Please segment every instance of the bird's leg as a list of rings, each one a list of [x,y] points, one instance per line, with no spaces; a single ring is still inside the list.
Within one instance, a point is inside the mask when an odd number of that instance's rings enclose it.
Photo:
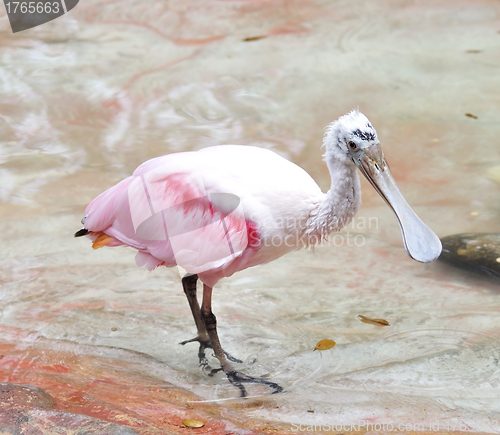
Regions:
[[[182,283],[184,291],[188,300],[193,317],[197,328],[198,336],[192,340],[188,340],[182,343],[183,344],[194,341],[202,341],[209,344],[209,338],[202,320],[201,318],[200,307],[197,298],[197,285],[198,275],[194,274],[186,274],[182,279]]]
[[[199,349],[198,354],[200,366],[208,370],[212,370],[205,355],[205,349],[212,346],[203,322],[201,318],[200,307],[197,298],[197,284],[198,276],[195,274],[186,274],[182,279],[182,284],[197,328],[197,335],[195,338],[181,342],[180,344],[184,345],[191,342],[198,341],[199,343]]]
[[[198,354],[200,366],[207,370],[212,370],[208,363],[205,353],[205,348],[213,348],[203,321],[201,317],[200,308],[197,298],[197,284],[198,276],[195,274],[186,274],[182,279],[182,283],[197,329],[197,335],[195,338],[181,342],[181,346],[194,341],[199,342],[199,349]],[[224,351],[224,353],[228,359],[234,362],[241,363],[243,362],[233,357]]]
[[[281,392],[283,389],[278,384],[261,379],[248,376],[240,372],[234,370],[226,357],[227,354],[224,352],[220,343],[218,336],[216,324],[216,318],[211,309],[212,288],[204,284],[203,289],[203,297],[201,313],[201,318],[204,324],[212,345],[215,355],[220,362],[222,369],[232,384],[239,388],[242,397],[246,397],[247,393],[245,388],[242,384],[243,382],[252,383],[259,383],[268,385],[274,390],[273,394]],[[220,370],[212,370],[212,374],[218,371]]]

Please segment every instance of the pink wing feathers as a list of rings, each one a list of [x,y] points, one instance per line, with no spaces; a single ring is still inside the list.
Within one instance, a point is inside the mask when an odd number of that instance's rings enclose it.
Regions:
[[[89,235],[100,244],[96,247],[126,245],[137,248],[136,263],[151,270],[160,265],[172,266],[178,265],[192,273],[199,273],[225,266],[242,254],[248,244],[247,226],[240,201],[236,195],[225,192],[208,192],[202,178],[197,175],[196,166],[198,159],[197,153],[181,153],[174,159],[163,157],[146,162],[135,171],[133,176],[126,179],[102,194],[88,205],[83,226],[93,233]]]

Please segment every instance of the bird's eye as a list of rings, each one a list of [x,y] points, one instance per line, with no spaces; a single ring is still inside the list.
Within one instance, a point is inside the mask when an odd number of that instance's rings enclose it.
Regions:
[[[351,142],[348,142],[348,147],[352,150],[356,150],[357,148],[356,142],[355,144],[353,141],[349,141]]]

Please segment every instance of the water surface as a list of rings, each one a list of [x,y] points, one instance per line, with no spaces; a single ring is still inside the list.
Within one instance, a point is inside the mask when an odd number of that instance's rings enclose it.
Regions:
[[[427,1],[389,0],[369,3],[360,1],[268,1],[150,2],[85,0],[63,18],[13,36],[5,14],[0,20],[0,210],[1,216],[0,325],[25,334],[4,335],[3,341],[30,348],[47,339],[54,352],[70,341],[74,353],[89,353],[89,348],[139,352],[144,358],[143,373],[136,364],[128,372],[156,378],[193,392],[202,401],[217,401],[238,396],[223,376],[211,378],[198,369],[195,344],[179,346],[195,332],[176,269],[149,272],[136,268],[131,248],[91,250],[89,240],[73,238],[85,207],[95,196],[129,174],[144,160],[163,154],[226,143],[253,144],[272,149],[306,169],[325,190],[330,181],[320,148],[325,125],[358,106],[373,122],[398,185],[416,212],[440,237],[458,232],[500,232],[499,185],[487,177],[489,169],[499,165],[500,109],[500,6],[496,0]],[[268,397],[264,387],[250,388],[252,395],[265,396],[252,407],[238,399],[218,402],[225,412],[290,424],[357,424],[359,420],[396,425],[435,422],[463,424],[473,431],[499,433],[499,288],[437,264],[421,265],[405,255],[395,216],[364,180],[363,205],[357,219],[333,242],[312,252],[297,252],[268,265],[242,272],[222,282],[214,292],[214,307],[223,346],[244,361],[242,371],[258,376],[264,375],[286,387],[286,393]],[[381,328],[358,321],[357,314],[387,319],[392,326]],[[316,343],[326,337],[338,342],[332,350],[312,352]]]

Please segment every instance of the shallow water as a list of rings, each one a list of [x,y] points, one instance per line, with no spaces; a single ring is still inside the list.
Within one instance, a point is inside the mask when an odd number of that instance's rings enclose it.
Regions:
[[[64,17],[13,36],[5,14],[0,20],[0,101],[1,325],[31,332],[18,339],[21,347],[48,338],[57,353],[57,343],[75,343],[74,352],[87,352],[87,345],[145,353],[144,376],[151,376],[147,356],[156,359],[154,375],[229,410],[254,418],[298,424],[356,424],[360,421],[398,425],[440,421],[442,430],[465,427],[469,430],[499,433],[500,392],[499,333],[500,288],[438,264],[422,265],[406,256],[393,213],[363,179],[363,206],[355,221],[327,246],[308,252],[295,252],[271,264],[239,273],[221,283],[213,297],[222,343],[228,352],[244,360],[242,371],[258,376],[265,375],[284,386],[287,393],[266,397],[258,405],[241,408],[237,392],[222,376],[210,378],[197,367],[196,344],[177,345],[195,332],[176,269],[149,272],[136,268],[131,248],[91,250],[89,241],[73,238],[86,205],[95,196],[132,172],[140,162],[158,155],[224,143],[253,144],[272,149],[305,168],[325,190],[330,180],[319,150],[325,125],[357,106],[373,122],[398,185],[416,212],[440,236],[464,232],[500,232],[500,187],[488,177],[488,169],[499,165],[500,109],[500,5],[496,0],[438,1],[281,1],[190,2],[138,1],[101,2],[86,0]],[[382,328],[359,322],[357,314],[387,319],[391,326]],[[315,344],[326,337],[337,341],[333,350],[313,352]],[[248,388],[255,397],[269,394],[263,386]]]

